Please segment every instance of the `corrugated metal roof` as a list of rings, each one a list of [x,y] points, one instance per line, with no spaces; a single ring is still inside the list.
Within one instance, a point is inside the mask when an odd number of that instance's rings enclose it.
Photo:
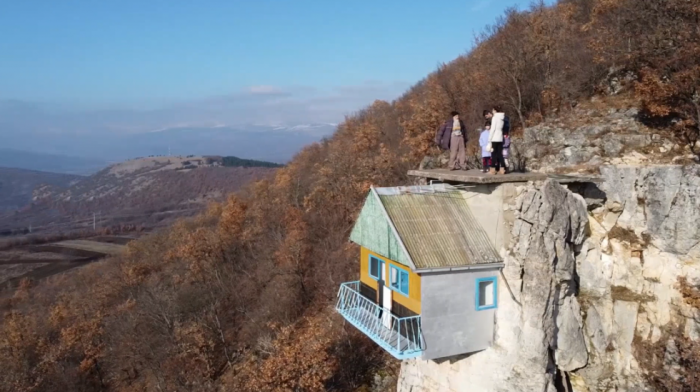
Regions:
[[[376,188],[375,190],[417,270],[435,268],[460,267],[478,264],[501,263],[502,260],[485,231],[478,222],[471,211],[466,200],[460,192],[448,188],[426,187],[411,187],[407,188]]]

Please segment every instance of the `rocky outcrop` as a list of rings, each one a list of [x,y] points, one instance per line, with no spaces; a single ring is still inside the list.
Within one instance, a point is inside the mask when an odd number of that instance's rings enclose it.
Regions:
[[[493,347],[465,358],[453,358],[441,363],[417,360],[403,363],[398,391],[571,391],[582,392],[605,391],[653,391],[646,376],[650,371],[644,357],[649,344],[665,347],[665,359],[654,365],[683,382],[676,344],[678,338],[700,340],[700,312],[685,302],[679,288],[679,278],[683,277],[692,285],[700,285],[700,172],[700,166],[654,166],[609,166],[601,168],[602,182],[598,185],[568,189],[550,180],[518,187],[517,202],[504,208],[514,211],[515,218],[511,227],[511,243],[503,252],[506,265],[499,294],[495,342]]]
[[[566,115],[525,129],[522,138],[514,139],[511,149],[514,160],[530,170],[549,171],[597,170],[600,165],[629,163],[634,164],[649,162],[670,162],[673,158],[684,155],[686,151],[669,136],[657,133],[641,124],[637,118],[638,112],[637,108],[599,110],[578,108]]]
[[[574,376],[577,391],[595,391],[611,384],[625,390],[646,390],[645,371],[638,362],[645,351],[635,349],[635,341],[640,346],[665,339],[671,348],[674,340],[667,336],[667,331],[682,328],[684,337],[696,340],[700,337],[697,310],[686,304],[678,290],[678,279],[685,276],[691,284],[700,285],[700,198],[700,166],[611,166],[600,169],[605,181],[600,185],[608,198],[604,206],[593,210],[590,219],[590,235],[582,247],[577,262],[581,285],[579,296],[585,316],[585,332],[592,361]]]
[[[514,226],[513,235],[518,238],[518,244],[514,250],[516,256],[509,259],[507,268],[511,270],[509,281],[521,283],[521,338],[523,344],[517,352],[519,373],[526,374],[533,369],[539,369],[547,380],[536,380],[537,384],[543,382],[549,386],[553,385],[553,361],[560,361],[567,369],[574,370],[585,366],[587,362],[587,352],[579,350],[585,345],[580,321],[579,305],[575,296],[577,289],[575,279],[575,259],[574,248],[583,242],[587,223],[586,204],[581,196],[571,193],[550,179],[539,189],[533,187],[525,190],[515,207],[519,214]],[[517,381],[530,386],[529,390],[536,389],[539,385],[530,385],[530,380]],[[523,276],[520,282],[513,271]]]
[[[576,249],[585,240],[588,221],[586,203],[582,197],[567,190],[555,182],[549,180],[543,183],[519,187],[515,205],[508,207],[514,210],[516,218],[512,225],[512,245],[505,258],[504,283],[511,290],[500,289],[495,344],[493,348],[455,362],[410,361],[404,364],[399,391],[556,391],[556,363],[568,371],[586,366],[588,359],[581,315],[577,298],[576,267]]]

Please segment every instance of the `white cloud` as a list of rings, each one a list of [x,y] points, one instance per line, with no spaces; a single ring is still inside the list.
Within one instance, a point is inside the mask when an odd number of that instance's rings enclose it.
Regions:
[[[50,128],[59,132],[87,133],[106,132],[123,134],[154,131],[186,125],[194,127],[237,126],[256,124],[291,126],[302,124],[325,124],[341,122],[345,116],[361,109],[378,99],[390,101],[397,98],[410,86],[406,82],[378,82],[372,81],[357,85],[348,85],[322,90],[306,86],[289,86],[279,87],[266,85],[254,86],[230,94],[183,102],[147,110],[109,110],[52,114],[33,106],[28,111],[25,105],[0,105],[0,112],[4,120],[11,119],[12,130],[8,128],[0,129],[0,134],[6,132],[33,131],[44,132]]]
[[[257,86],[253,86],[249,87],[248,91],[252,94],[275,94],[282,93],[282,90],[274,86],[266,85],[261,85]]]

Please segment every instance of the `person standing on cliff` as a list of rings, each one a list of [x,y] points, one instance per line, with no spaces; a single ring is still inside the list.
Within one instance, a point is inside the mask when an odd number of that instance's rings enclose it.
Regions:
[[[443,123],[439,128],[436,135],[435,142],[444,150],[450,150],[450,158],[448,166],[450,170],[456,170],[460,168],[466,171],[466,128],[457,111],[453,111],[450,118]]]
[[[510,134],[510,124],[509,117],[504,114],[503,137],[504,138],[503,145],[503,150],[504,166],[507,171],[510,166],[509,163],[509,156],[510,146],[511,142],[509,132]],[[493,116],[493,112],[489,110],[484,110],[483,115],[486,121],[490,123]]]
[[[479,142],[482,152],[482,172],[487,173],[491,164],[491,152],[487,149],[490,131],[491,120],[487,120],[485,124],[484,128],[480,135]]]
[[[491,124],[489,136],[489,140],[491,153],[492,165],[490,169],[490,174],[506,174],[506,169],[503,154],[503,143],[504,139],[503,135],[503,131],[505,123],[505,116],[499,105],[494,105],[489,115],[484,116],[491,119]]]

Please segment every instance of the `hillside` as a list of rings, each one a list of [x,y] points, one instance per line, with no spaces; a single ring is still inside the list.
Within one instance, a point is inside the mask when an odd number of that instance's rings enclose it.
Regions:
[[[688,165],[657,169],[640,165],[605,170],[610,203],[586,206],[584,198],[554,184],[529,184],[519,194],[531,196],[516,207],[518,215],[532,206],[531,231],[523,229],[518,235],[521,247],[507,249],[511,254],[508,272],[523,295],[519,310],[514,300],[503,329],[519,355],[491,349],[465,358],[433,363],[402,363],[401,392],[464,390],[472,385],[464,381],[499,379],[495,391],[689,391],[698,388],[698,268],[697,254],[681,255],[677,252],[697,248],[697,166],[694,163],[699,132],[700,8],[695,1],[673,0],[561,0],[553,8],[538,4],[525,12],[510,11],[479,39],[479,45],[418,83],[394,103],[379,101],[344,121],[330,140],[309,145],[287,165],[205,213],[130,245],[125,255],[105,263],[97,263],[32,288],[26,285],[2,305],[0,361],[6,367],[0,376],[0,388],[7,390],[396,391],[398,363],[331,311],[340,283],[357,279],[359,250],[346,240],[369,187],[407,184],[406,170],[440,153],[432,143],[435,129],[454,108],[464,113],[471,131],[483,124],[481,110],[502,102],[524,142],[553,147],[528,157],[542,171],[575,169],[580,164],[602,165],[640,150],[639,154],[664,154],[662,147]],[[586,134],[587,112],[575,112],[579,104],[604,96],[616,113],[603,112],[597,120],[603,122],[619,111],[614,106],[626,107],[623,124]],[[570,132],[592,137],[577,149],[575,143],[565,144]],[[554,324],[552,306],[561,306],[569,319]],[[573,301],[579,295],[578,277],[583,287],[598,296],[579,297],[581,308]],[[478,150],[473,133],[468,147],[474,161]],[[590,218],[602,220],[610,228],[589,227]],[[552,334],[575,336],[577,340],[551,340]],[[628,109],[639,109],[633,117],[625,114]],[[613,140],[609,147],[594,140]]]
[[[96,174],[68,184],[43,184],[33,189],[30,202],[20,212],[5,216],[0,225],[0,230],[14,230],[32,226],[33,232],[45,234],[90,228],[94,225],[100,228],[135,226],[150,228],[166,224],[179,217],[192,215],[202,210],[209,202],[223,199],[226,194],[237,191],[248,182],[263,178],[272,172],[272,168],[252,166],[223,166],[223,157],[190,156],[186,157],[154,157],[134,159],[110,166]],[[258,164],[270,165],[267,161]]]
[[[12,168],[0,167],[0,214],[19,209],[29,204],[32,200],[34,189],[41,185],[48,185],[56,187],[67,187],[79,181],[83,178],[76,175],[62,174]]]

